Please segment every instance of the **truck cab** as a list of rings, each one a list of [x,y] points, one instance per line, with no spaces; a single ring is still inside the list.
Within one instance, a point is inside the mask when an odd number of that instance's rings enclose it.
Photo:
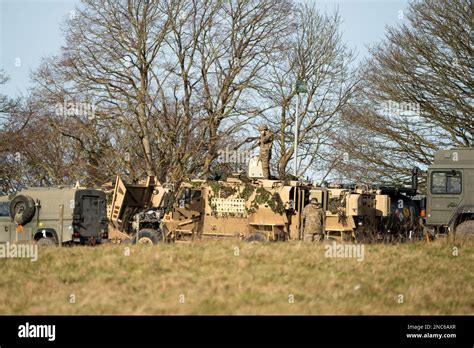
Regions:
[[[474,220],[474,148],[457,148],[449,150],[443,150],[436,153],[433,163],[428,169],[426,203],[426,226],[436,233],[445,233],[449,231],[455,231],[457,227],[464,223],[466,223],[462,226],[472,225],[472,220]]]

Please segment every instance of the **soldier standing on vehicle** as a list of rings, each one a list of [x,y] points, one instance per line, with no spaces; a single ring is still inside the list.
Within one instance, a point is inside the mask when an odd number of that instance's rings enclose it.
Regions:
[[[260,154],[259,158],[262,162],[263,176],[264,179],[270,179],[270,164],[273,136],[272,132],[270,132],[267,125],[262,125],[259,127],[260,135],[259,143],[260,149]]]
[[[304,208],[303,213],[303,224],[304,228],[303,231],[303,235],[304,241],[311,242],[315,240],[322,240],[324,237],[324,233],[325,213],[320,204],[316,198],[312,198],[309,204]]]

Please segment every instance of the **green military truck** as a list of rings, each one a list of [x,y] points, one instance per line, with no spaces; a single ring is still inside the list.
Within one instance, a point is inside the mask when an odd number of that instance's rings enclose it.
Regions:
[[[474,236],[474,148],[456,148],[449,150],[443,150],[436,153],[433,163],[428,169],[426,203],[426,227],[428,231],[435,235],[454,231],[454,235]]]
[[[103,191],[92,189],[59,188],[31,188],[6,196],[0,197],[0,242],[14,242],[23,243],[34,242],[40,245],[56,245],[68,243],[93,244],[105,242],[108,237],[108,225],[106,196]]]

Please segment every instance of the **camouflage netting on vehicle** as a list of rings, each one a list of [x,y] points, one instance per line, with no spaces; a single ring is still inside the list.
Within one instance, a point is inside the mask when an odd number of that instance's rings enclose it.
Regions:
[[[208,184],[212,191],[212,192],[213,193],[208,195],[208,203],[211,209],[212,209],[212,213],[213,215],[217,214],[217,210],[216,212],[217,206],[211,201],[215,198],[221,198],[226,199],[236,195],[238,191],[239,190],[235,187],[223,184],[222,182],[215,181],[213,182],[208,182]]]
[[[208,179],[213,180],[226,180],[227,178],[232,177],[232,172],[233,174],[235,165],[231,163],[217,163],[216,165],[212,166]]]
[[[282,214],[285,210],[285,206],[279,194],[274,192],[273,194],[262,187],[257,187],[246,182],[244,187],[229,186],[220,182],[210,182],[209,185],[213,193],[208,195],[208,201],[209,205],[215,214],[216,212],[216,206],[211,200],[215,198],[221,198],[226,199],[232,197],[242,199],[248,201],[253,194],[256,193],[254,198],[250,204],[250,208],[246,209],[248,213],[254,213],[261,205],[267,205],[273,212]]]
[[[335,214],[339,212],[340,208],[343,208],[343,206],[341,198],[337,197],[333,198],[330,198],[328,202],[328,210],[333,214]]]
[[[255,187],[252,185],[248,183],[246,183],[244,188],[240,193],[239,198],[241,198],[247,200],[251,197],[255,190]]]
[[[193,188],[198,188],[202,187],[202,182],[200,181],[189,181],[189,180],[186,182],[190,183]]]
[[[236,194],[237,193],[237,189],[235,187],[223,186],[220,191],[220,198],[228,198]]]
[[[250,206],[249,212],[255,212],[260,206],[265,205],[269,206],[273,212],[281,214],[285,211],[285,207],[283,201],[278,193],[273,194],[262,187],[258,187],[256,191],[256,195]]]
[[[211,187],[213,193],[212,198],[223,198],[225,199],[230,197],[236,194],[237,192],[237,188],[227,185],[225,185],[219,182],[212,182],[208,185]]]
[[[210,182],[209,185],[212,190],[213,194],[214,197],[218,197],[220,192],[221,184],[218,182]],[[211,196],[210,194],[209,196]]]
[[[334,198],[329,198],[328,205],[328,210],[333,214],[337,214],[338,216],[338,222],[342,224],[343,226],[347,226],[347,217],[345,211],[345,206],[346,202],[345,198],[341,199],[340,197],[332,197]]]

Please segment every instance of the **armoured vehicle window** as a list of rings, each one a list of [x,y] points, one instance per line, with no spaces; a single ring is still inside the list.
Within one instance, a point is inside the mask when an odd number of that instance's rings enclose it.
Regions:
[[[194,198],[198,198],[201,197],[201,191],[199,190],[194,190],[189,188],[185,188],[184,193],[184,200],[187,202]]]
[[[460,171],[453,171],[449,172],[432,172],[431,189],[431,193],[438,194],[457,194],[461,193],[461,189],[462,177]]]
[[[10,202],[0,202],[0,217],[5,217],[9,216],[9,210]]]
[[[192,190],[191,193],[191,198],[197,198],[201,197],[201,191],[199,190]]]

